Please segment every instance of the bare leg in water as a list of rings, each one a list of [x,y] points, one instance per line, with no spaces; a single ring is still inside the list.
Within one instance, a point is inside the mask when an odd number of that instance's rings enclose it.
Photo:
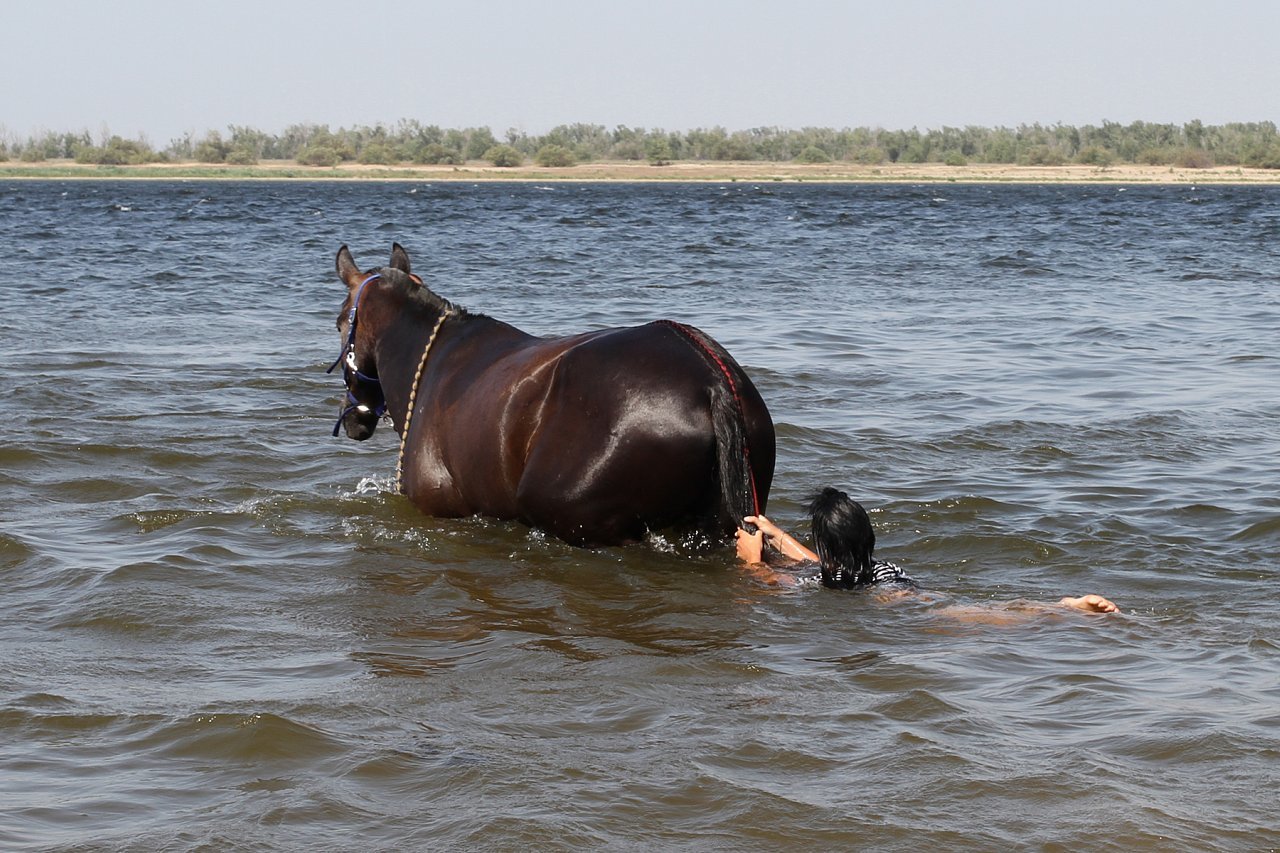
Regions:
[[[1095,594],[1088,594],[1080,597],[1065,597],[1060,600],[1060,605],[1088,612],[1103,613],[1119,613],[1119,609],[1113,602],[1102,596]]]

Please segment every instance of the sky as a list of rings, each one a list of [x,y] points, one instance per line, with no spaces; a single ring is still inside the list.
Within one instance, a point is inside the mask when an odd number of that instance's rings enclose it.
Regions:
[[[241,125],[276,134],[291,125],[393,126],[403,118],[448,128],[487,126],[500,136],[512,128],[534,135],[575,122],[665,129],[726,128],[1013,126],[1042,123],[1280,121],[1279,2],[1275,0],[1106,0],[845,0],[474,0],[347,0],[229,0],[189,3],[124,0],[59,3],[0,0],[0,139],[87,130],[97,142],[114,133],[162,148],[175,138]]]

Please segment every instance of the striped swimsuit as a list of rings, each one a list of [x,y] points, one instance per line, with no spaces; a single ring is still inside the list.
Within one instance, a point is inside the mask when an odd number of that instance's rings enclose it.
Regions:
[[[856,584],[853,589],[866,589],[874,586],[891,589],[912,590],[920,588],[918,583],[904,572],[898,565],[885,561],[874,560],[872,566],[870,583]],[[822,586],[821,567],[819,563],[808,561],[796,565],[792,570],[799,586]]]

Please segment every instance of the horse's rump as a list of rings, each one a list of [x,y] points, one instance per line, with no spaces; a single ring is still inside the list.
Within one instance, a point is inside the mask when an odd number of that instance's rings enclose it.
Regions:
[[[773,435],[764,407],[753,387],[745,396],[730,383],[743,384],[745,378],[731,358],[718,366],[690,339],[688,330],[656,323],[634,328],[608,330],[578,342],[558,359],[519,488],[520,518],[573,542],[594,539],[583,531],[596,530],[602,541],[634,540],[650,530],[682,526],[720,535],[732,531],[744,515],[755,513],[764,498],[755,479],[763,479],[765,496],[772,473]],[[748,457],[748,437],[754,438],[767,471],[757,478]],[[754,429],[747,423],[746,412],[754,414]]]

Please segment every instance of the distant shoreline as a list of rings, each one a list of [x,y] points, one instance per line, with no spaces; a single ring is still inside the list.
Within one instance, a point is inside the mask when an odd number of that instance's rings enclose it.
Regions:
[[[843,162],[808,164],[749,161],[679,161],[657,167],[642,161],[597,162],[568,167],[543,167],[528,165],[501,169],[477,160],[461,166],[408,164],[389,166],[345,164],[330,168],[302,166],[293,161],[265,161],[255,166],[227,166],[192,162],[121,166],[85,165],[66,160],[34,163],[0,161],[0,179],[83,180],[301,180],[485,182],[683,182],[930,183],[1011,183],[1044,184],[1067,183],[1176,185],[1181,184],[1245,184],[1280,185],[1280,171],[1233,166],[1195,169],[1166,166],[1119,165],[1107,167],[1075,165],[1051,166],[1024,166],[1009,164],[976,164],[953,166],[935,163],[866,165]]]

